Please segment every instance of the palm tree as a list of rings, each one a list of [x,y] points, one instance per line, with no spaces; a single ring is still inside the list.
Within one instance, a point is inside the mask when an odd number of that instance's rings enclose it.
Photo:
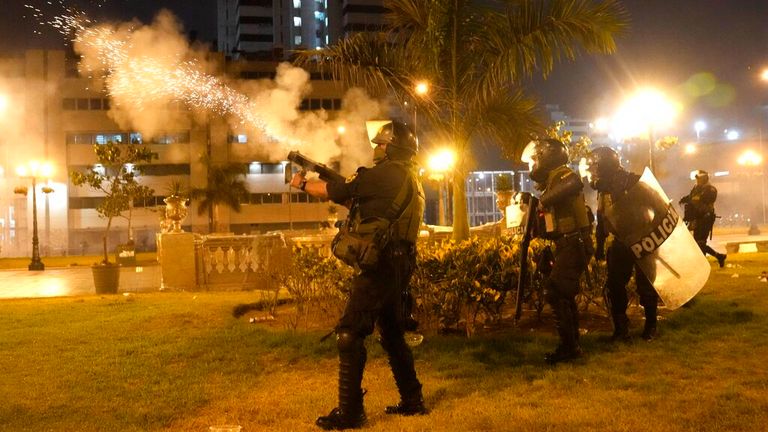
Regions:
[[[558,60],[574,60],[578,53],[612,53],[615,49],[614,37],[624,30],[626,23],[625,11],[617,0],[499,0],[481,5],[471,0],[384,0],[389,11],[385,31],[380,33],[358,33],[322,50],[298,52],[297,63],[329,69],[335,78],[356,86],[362,86],[376,96],[391,95],[400,103],[410,101],[417,104],[420,115],[425,117],[432,130],[442,135],[442,140],[453,143],[459,163],[454,167],[453,198],[454,239],[461,240],[469,236],[464,180],[472,165],[470,142],[475,139],[498,144],[509,158],[518,154],[533,134],[543,130],[536,111],[536,101],[525,95],[520,84],[537,72],[547,77]],[[416,94],[415,83],[424,80],[431,84],[428,98]]]
[[[243,178],[247,171],[245,165],[232,163],[223,165],[213,165],[208,158],[203,158],[203,162],[207,167],[208,175],[206,188],[192,188],[189,194],[191,200],[199,200],[198,215],[209,212],[209,231],[221,231],[219,209],[222,204],[237,212],[241,212],[241,202],[247,201],[249,193],[247,189]]]

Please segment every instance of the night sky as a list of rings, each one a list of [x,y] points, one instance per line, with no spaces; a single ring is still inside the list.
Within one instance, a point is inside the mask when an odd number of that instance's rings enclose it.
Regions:
[[[528,88],[544,102],[558,104],[573,117],[592,118],[610,113],[622,95],[641,85],[654,85],[675,95],[683,94],[684,84],[697,73],[707,72],[728,97],[715,97],[711,94],[686,99],[685,121],[703,117],[717,117],[735,127],[745,127],[758,118],[757,105],[768,100],[768,83],[759,82],[758,76],[762,66],[768,66],[768,0],[623,0],[631,18],[631,26],[627,34],[620,38],[618,53],[612,56],[581,57],[574,63],[561,63],[546,81],[538,79],[528,84]],[[182,19],[187,32],[195,30],[200,39],[211,41],[216,37],[216,0],[67,0],[67,4],[85,5],[91,16],[100,19],[125,20],[136,17],[146,22],[162,7],[170,8]],[[26,48],[61,46],[54,32],[36,24],[23,4],[27,3],[44,4],[42,0],[1,0],[4,10],[0,17],[0,54],[17,53]],[[43,35],[33,34],[37,30],[43,30]],[[104,3],[101,9],[91,5]]]

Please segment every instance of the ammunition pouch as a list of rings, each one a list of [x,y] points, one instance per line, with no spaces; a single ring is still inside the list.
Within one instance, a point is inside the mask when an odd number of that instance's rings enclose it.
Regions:
[[[369,270],[377,268],[391,237],[391,222],[387,219],[376,217],[370,217],[355,223],[345,222],[339,230],[331,244],[331,249],[334,256],[349,265],[365,270]]]

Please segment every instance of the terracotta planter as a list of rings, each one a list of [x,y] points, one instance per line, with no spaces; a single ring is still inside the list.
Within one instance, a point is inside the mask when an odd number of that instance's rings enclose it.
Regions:
[[[102,263],[92,265],[92,271],[95,289],[96,294],[114,294],[118,292],[120,271],[120,265],[111,263],[106,264]]]

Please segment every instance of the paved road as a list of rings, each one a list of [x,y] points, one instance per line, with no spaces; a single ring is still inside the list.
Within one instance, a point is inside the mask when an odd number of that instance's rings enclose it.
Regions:
[[[90,267],[75,267],[71,268],[48,268],[44,271],[30,271],[26,269],[6,270],[0,271],[0,298],[16,298],[51,297],[85,295],[94,295],[95,291]],[[143,292],[160,290],[160,265],[139,267],[121,267],[119,292]]]

